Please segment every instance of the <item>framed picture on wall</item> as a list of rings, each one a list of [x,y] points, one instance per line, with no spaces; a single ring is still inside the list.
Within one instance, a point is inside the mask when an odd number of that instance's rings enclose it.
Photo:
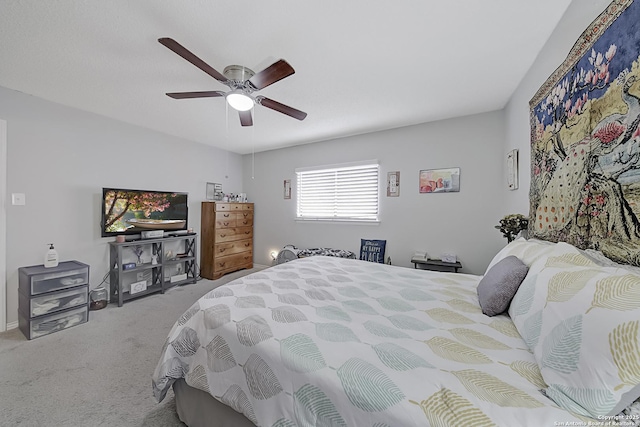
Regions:
[[[284,182],[284,199],[291,199],[291,180],[289,179],[285,179]]]
[[[509,190],[514,190],[518,189],[518,149],[512,149],[507,155],[507,180]]]
[[[400,171],[395,171],[393,172],[388,172],[387,183],[387,197],[398,197],[400,192]]]
[[[209,200],[220,201],[223,199],[222,184],[216,183],[206,182],[206,195],[205,200]]]
[[[207,182],[206,185],[206,200],[215,200],[215,183]]]
[[[460,167],[455,168],[420,170],[419,179],[419,193],[433,193],[460,192]]]

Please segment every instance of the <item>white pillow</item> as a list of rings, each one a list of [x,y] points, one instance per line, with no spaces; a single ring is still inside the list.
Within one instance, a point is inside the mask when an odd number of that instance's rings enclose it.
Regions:
[[[520,237],[511,242],[496,254],[486,269],[485,275],[496,263],[509,256],[515,256],[522,260],[525,265],[529,266],[538,258],[544,255],[545,252],[553,249],[555,243],[536,239],[530,239],[528,240],[523,237]]]
[[[599,265],[576,248],[565,243],[557,243],[553,250],[535,261],[530,267],[529,272],[512,301],[508,311],[516,327],[532,351],[548,388],[545,393],[564,409],[594,418],[617,414],[640,396],[640,276],[624,269]]]

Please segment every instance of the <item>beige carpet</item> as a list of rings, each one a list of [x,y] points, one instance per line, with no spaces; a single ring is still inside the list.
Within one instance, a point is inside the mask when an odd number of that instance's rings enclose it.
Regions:
[[[164,294],[156,294],[127,302],[120,308],[114,303],[104,309],[91,312],[87,323],[29,341],[16,329],[0,334],[0,426],[150,426],[157,427],[182,426],[175,412],[175,400],[171,391],[160,405],[156,403],[152,395],[151,378],[168,332],[180,315],[200,297],[214,288],[262,268],[257,267],[224,276],[216,281],[202,280],[197,283],[171,289]]]

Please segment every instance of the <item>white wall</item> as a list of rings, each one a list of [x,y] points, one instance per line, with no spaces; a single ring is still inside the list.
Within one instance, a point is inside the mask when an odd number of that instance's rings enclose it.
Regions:
[[[504,155],[513,148],[519,148],[520,164],[520,189],[516,191],[505,191],[504,196],[506,205],[505,209],[510,213],[529,214],[530,161],[531,163],[530,142],[529,102],[546,80],[563,62],[574,44],[582,33],[608,6],[611,0],[591,0],[589,1],[575,1],[570,4],[562,19],[541,51],[533,65],[519,86],[505,109],[506,121],[506,137],[504,151]]]
[[[482,274],[492,257],[506,242],[494,227],[505,213],[502,198],[502,187],[506,185],[503,173],[504,122],[501,111],[322,142],[255,154],[255,172],[252,180],[252,155],[244,155],[244,190],[255,206],[254,262],[262,264],[271,264],[270,252],[291,243],[299,247],[330,247],[350,250],[359,253],[360,239],[387,239],[387,255],[391,256],[393,264],[411,267],[410,259],[415,250],[424,250],[436,257],[449,250],[457,253],[463,265],[463,272]],[[378,158],[381,166],[380,225],[363,225],[295,222],[296,211],[295,168],[331,164]],[[461,167],[461,189],[459,193],[435,194],[418,194],[419,169]],[[400,196],[396,198],[386,197],[386,179],[388,171],[400,171]],[[292,199],[283,199],[283,179],[292,179]]]
[[[189,225],[197,232],[200,228],[200,202],[205,199],[206,182],[222,182],[225,192],[242,192],[242,163],[241,156],[60,105],[0,87],[0,116],[7,121],[7,199],[13,193],[26,193],[26,206],[7,206],[7,321],[10,325],[18,320],[18,267],[43,263],[48,241],[54,243],[62,261],[74,259],[89,264],[91,273],[90,281],[91,287],[97,286],[107,272],[109,238],[100,238],[100,208],[102,187],[111,187],[189,192]]]

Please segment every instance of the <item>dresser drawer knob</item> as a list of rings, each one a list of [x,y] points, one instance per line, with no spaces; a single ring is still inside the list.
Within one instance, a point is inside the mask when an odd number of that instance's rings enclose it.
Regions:
[[[226,234],[220,234],[220,236],[221,238],[226,237]]]

